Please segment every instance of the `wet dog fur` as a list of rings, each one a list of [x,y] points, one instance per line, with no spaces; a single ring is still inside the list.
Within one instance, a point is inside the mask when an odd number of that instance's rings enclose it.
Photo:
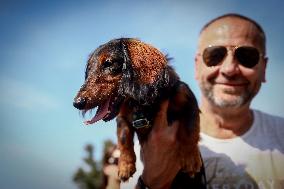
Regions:
[[[152,129],[152,124],[156,114],[159,110],[161,102],[168,99],[169,103],[167,113],[168,123],[178,120],[180,125],[178,129],[177,136],[179,147],[177,158],[180,162],[182,169],[191,176],[200,171],[202,164],[198,147],[199,135],[199,111],[197,102],[195,96],[187,85],[181,81],[172,67],[168,65],[169,59],[156,48],[137,39],[129,38],[121,38],[112,40],[107,43],[100,46],[91,54],[86,67],[85,78],[85,82],[80,89],[74,100],[74,106],[79,109],[84,113],[94,108],[98,107],[96,115],[93,119],[85,122],[85,124],[91,124],[100,120],[109,121],[116,117],[117,123],[117,128],[118,146],[121,152],[118,165],[119,173],[119,178],[124,181],[128,180],[136,170],[135,165],[136,157],[134,151],[133,137],[136,131],[140,143],[143,143]],[[135,124],[138,119],[138,126]]]

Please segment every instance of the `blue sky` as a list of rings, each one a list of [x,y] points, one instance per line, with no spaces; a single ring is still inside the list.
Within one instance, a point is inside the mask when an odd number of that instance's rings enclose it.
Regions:
[[[183,1],[179,0],[153,1],[133,1],[129,0],[117,1],[65,1],[1,1],[0,10],[0,66],[0,108],[0,187],[7,189],[29,189],[33,188],[48,189],[74,189],[78,187],[72,182],[72,176],[78,167],[83,165],[82,159],[85,154],[83,147],[89,143],[95,145],[97,158],[101,158],[102,142],[107,139],[117,140],[115,136],[116,131],[115,122],[100,122],[95,125],[84,127],[82,118],[77,110],[72,107],[73,98],[83,82],[85,65],[89,54],[101,44],[118,37],[137,37],[146,42],[152,44],[165,53],[169,53],[174,59],[172,64],[183,80],[189,84],[198,98],[200,93],[194,78],[193,71],[194,55],[196,47],[198,34],[202,26],[211,19],[225,13],[233,12],[243,14],[254,19],[262,25],[267,35],[267,45],[269,61],[267,72],[267,82],[262,87],[261,91],[252,104],[253,107],[280,116],[284,116],[283,64],[284,55],[283,50],[284,38],[283,34],[284,26],[283,1],[229,0]]]

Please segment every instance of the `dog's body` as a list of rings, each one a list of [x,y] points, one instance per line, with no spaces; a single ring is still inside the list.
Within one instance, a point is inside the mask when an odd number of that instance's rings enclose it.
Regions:
[[[75,98],[74,105],[77,108],[85,112],[98,106],[98,110],[93,119],[84,123],[91,124],[101,119],[108,121],[117,116],[117,127],[118,145],[121,152],[119,163],[119,178],[124,181],[131,177],[136,170],[135,165],[136,158],[133,147],[133,142],[134,132],[136,132],[140,143],[143,143],[152,129],[152,125],[156,115],[159,110],[161,102],[169,99],[169,104],[167,112],[168,123],[179,120],[179,126],[177,136],[179,147],[177,158],[180,161],[182,169],[192,175],[199,172],[202,164],[197,144],[199,139],[199,111],[196,99],[187,85],[181,81],[173,69],[169,66],[167,58],[159,51],[155,48],[136,39],[126,38],[122,38],[113,40],[101,46],[90,56],[86,70],[85,84],[83,85]]]

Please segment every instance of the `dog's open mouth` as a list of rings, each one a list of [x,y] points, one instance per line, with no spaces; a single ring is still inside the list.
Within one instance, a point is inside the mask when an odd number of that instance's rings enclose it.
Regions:
[[[87,125],[92,124],[100,120],[108,121],[114,118],[117,114],[119,110],[119,107],[122,101],[122,99],[118,97],[114,97],[116,98],[110,98],[108,99],[103,103],[99,105],[98,106],[95,116],[93,116],[90,120],[84,121],[84,124]],[[87,110],[83,112],[83,114],[86,113]]]
[[[85,122],[83,123],[87,125],[92,124],[98,121],[107,117],[108,117],[108,116],[110,113],[109,109],[110,102],[110,100],[111,102],[110,97],[106,102],[101,105],[98,106],[95,116],[90,120],[85,121]]]

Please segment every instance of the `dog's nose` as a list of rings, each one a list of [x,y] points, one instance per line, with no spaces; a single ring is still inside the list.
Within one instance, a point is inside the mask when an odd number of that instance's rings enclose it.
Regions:
[[[84,98],[78,97],[80,98],[75,99],[73,103],[73,106],[76,108],[81,110],[82,108],[83,110],[86,104],[86,99]]]

